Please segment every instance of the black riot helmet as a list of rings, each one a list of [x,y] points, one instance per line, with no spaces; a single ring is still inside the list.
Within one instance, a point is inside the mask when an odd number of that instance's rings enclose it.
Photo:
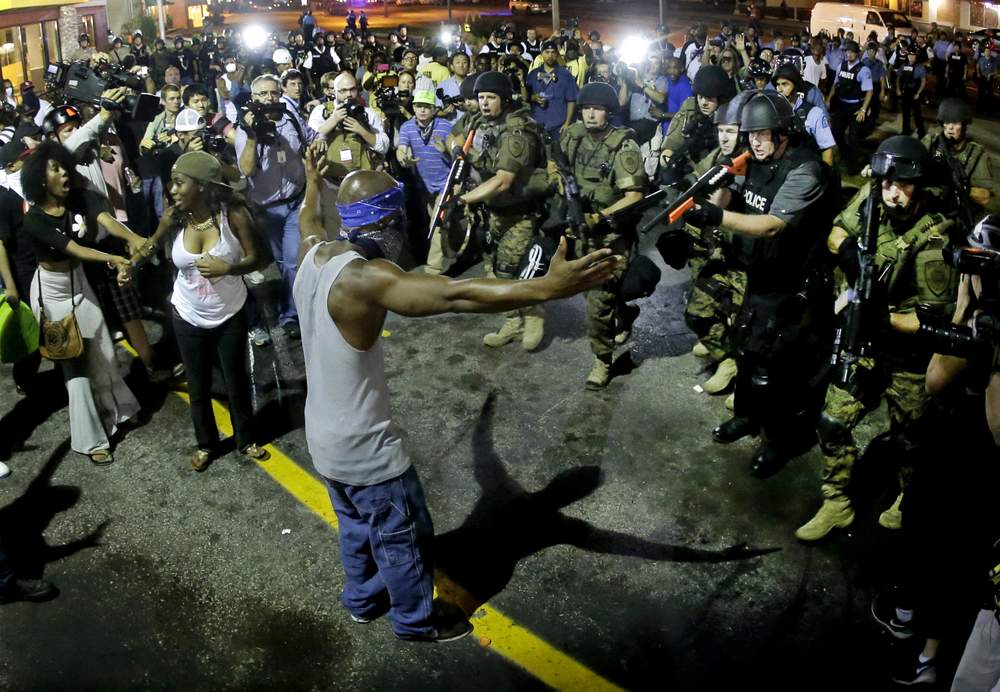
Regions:
[[[750,93],[742,109],[740,117],[740,132],[749,132],[769,130],[789,131],[792,123],[793,113],[791,103],[776,91],[768,90],[757,90]]]
[[[856,41],[852,40],[847,40],[842,46],[842,50],[846,52],[851,51],[860,54],[861,50],[859,45]]]
[[[960,99],[955,97],[950,97],[942,100],[939,106],[937,114],[937,119],[940,124],[947,123],[954,123],[958,122],[967,124],[971,123],[973,117],[972,110],[967,103]]]
[[[989,251],[1000,254],[1000,215],[991,214],[983,218],[973,229],[967,238],[968,246],[974,248],[981,250]]]
[[[714,123],[717,125],[740,125],[741,112],[743,107],[749,96],[753,95],[753,91],[744,91],[737,95],[727,103],[721,104],[714,114]]]
[[[803,79],[801,73],[791,64],[787,63],[779,66],[774,72],[770,81],[776,88],[778,79],[786,79],[794,85],[796,91],[804,91]]]
[[[576,100],[577,108],[580,109],[587,106],[594,106],[603,107],[609,114],[617,112],[619,108],[618,96],[614,88],[607,83],[599,82],[592,82],[584,85],[580,90]]]
[[[770,80],[772,75],[772,70],[770,64],[766,61],[760,58],[753,58],[748,65],[748,72],[752,79]]]
[[[459,89],[461,98],[465,100],[471,100],[476,98],[475,86],[478,76],[470,75],[463,79]]]
[[[477,96],[482,92],[494,93],[500,96],[503,101],[511,101],[513,90],[513,86],[508,76],[500,72],[494,71],[488,71],[481,74],[476,78],[474,89]]]
[[[921,142],[909,136],[897,135],[888,138],[881,143],[873,156],[871,164],[872,175],[877,178],[898,181],[915,181],[919,180],[928,173],[931,162],[930,154]]]
[[[735,85],[722,68],[715,65],[704,65],[698,70],[693,82],[693,91],[695,95],[710,98],[717,98],[721,102],[731,99],[735,94]]]
[[[75,107],[69,104],[58,106],[47,113],[42,124],[42,131],[44,135],[54,135],[62,125],[74,122],[79,126],[83,121],[80,111]]]

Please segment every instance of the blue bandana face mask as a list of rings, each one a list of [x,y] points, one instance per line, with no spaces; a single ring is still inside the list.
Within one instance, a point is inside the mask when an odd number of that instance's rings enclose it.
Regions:
[[[405,210],[400,210],[396,216],[383,225],[365,230],[342,228],[339,233],[339,238],[355,244],[364,249],[369,259],[382,258],[397,264],[403,247],[407,225]]]
[[[371,259],[379,257],[397,263],[402,251],[407,224],[402,186],[398,184],[395,187],[362,200],[347,204],[336,204],[343,223],[338,237],[353,243],[363,248]]]

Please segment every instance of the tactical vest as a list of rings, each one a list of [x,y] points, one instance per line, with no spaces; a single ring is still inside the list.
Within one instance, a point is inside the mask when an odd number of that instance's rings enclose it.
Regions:
[[[839,99],[852,102],[863,100],[864,95],[859,76],[863,65],[860,60],[853,68],[847,68],[843,66],[839,69],[837,79],[837,95]]]
[[[339,126],[327,135],[328,146],[326,158],[328,164],[327,175],[338,182],[344,178],[348,173],[358,170],[375,170],[380,168],[383,159],[365,141],[361,136]],[[324,107],[324,116],[329,119],[337,105],[333,102],[328,102]]]
[[[521,107],[493,120],[483,117],[476,119],[477,129],[468,160],[484,181],[493,177],[498,169],[501,142],[507,134],[525,135],[528,140],[530,164],[521,170],[510,189],[497,195],[486,204],[491,208],[507,208],[545,196],[548,190],[546,171],[546,158],[541,127],[530,115],[528,107]]]
[[[577,181],[581,195],[587,200],[586,211],[595,212],[612,204],[619,196],[614,187],[613,172],[614,158],[624,143],[635,138],[635,133],[629,128],[612,128],[605,138],[594,144],[582,122],[576,122],[571,128],[568,134],[568,141],[564,151],[573,168],[573,173]]]
[[[915,72],[916,66],[907,64],[900,68],[899,69],[899,87],[901,91],[915,91],[917,88],[919,83],[915,76]]]
[[[815,145],[815,141],[810,137],[808,137],[807,124],[808,114],[813,106],[806,101],[805,94],[799,92],[795,94],[796,98],[796,105],[793,111],[792,128],[794,132],[802,137],[803,141],[812,140]]]
[[[796,226],[772,238],[752,238],[734,233],[733,241],[737,264],[746,269],[748,276],[748,290],[757,293],[793,293],[802,289],[808,276],[818,265],[833,215],[829,206],[836,203],[836,193],[827,176],[827,187],[822,197],[811,205]],[[743,213],[754,215],[766,215],[789,173],[798,166],[811,161],[820,162],[817,153],[805,146],[788,147],[781,159],[769,162],[750,161],[742,192],[745,207]]]

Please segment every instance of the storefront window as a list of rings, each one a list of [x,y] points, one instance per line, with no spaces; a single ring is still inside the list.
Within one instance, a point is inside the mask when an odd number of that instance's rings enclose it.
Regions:
[[[28,79],[37,85],[43,84],[47,64],[41,23],[29,24],[22,27],[27,53]]]
[[[93,15],[79,15],[81,31],[81,34],[86,34],[90,37],[90,46],[96,46],[96,35]]]
[[[58,62],[62,62],[61,45],[58,24],[55,20],[43,22],[43,28],[47,53],[49,63]]]
[[[23,59],[23,53],[19,27],[0,29],[0,68],[4,79],[8,79],[16,85],[21,83],[25,78]]]

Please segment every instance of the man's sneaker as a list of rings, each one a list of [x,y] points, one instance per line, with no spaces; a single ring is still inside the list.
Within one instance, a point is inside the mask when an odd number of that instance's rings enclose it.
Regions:
[[[585,387],[590,390],[598,390],[606,387],[610,379],[610,364],[600,359],[595,359],[594,364],[585,382]]]
[[[56,587],[49,582],[42,580],[14,579],[9,585],[0,589],[0,604],[22,601],[39,602],[50,600],[58,594]]]
[[[818,541],[825,537],[833,530],[837,528],[846,528],[854,522],[855,514],[848,498],[835,498],[833,499],[824,499],[823,504],[814,517],[798,529],[795,533],[796,538],[805,542],[813,542]]]
[[[615,345],[623,345],[628,341],[631,336],[634,323],[641,312],[639,306],[626,304],[619,312],[618,320],[618,331],[614,338]]]
[[[727,389],[737,374],[737,364],[735,360],[731,358],[727,358],[720,362],[715,372],[711,378],[702,385],[703,391],[709,394],[717,394]]]
[[[708,348],[703,345],[699,340],[692,349],[692,355],[699,358],[707,358],[710,354]]]
[[[11,474],[11,470],[8,465],[0,461],[0,478],[6,478]]]
[[[907,662],[905,666],[900,666],[898,670],[893,674],[893,681],[898,684],[907,686],[921,684],[934,685],[937,680],[937,673],[934,658],[926,662],[920,662],[919,658],[915,657]]]
[[[264,283],[265,277],[263,273],[259,271],[255,270],[255,271],[250,272],[245,275],[247,282],[253,285],[258,285]]]
[[[360,616],[350,613],[350,617],[353,622],[360,624],[368,624],[373,621],[377,617]]]
[[[257,327],[249,330],[249,336],[256,347],[264,347],[270,345],[271,341],[270,333],[262,327]]]
[[[890,603],[889,599],[881,596],[877,596],[872,600],[871,607],[871,612],[874,619],[878,623],[896,639],[904,640],[912,637],[914,632],[909,623],[902,623],[897,619],[895,607]]]
[[[506,319],[504,323],[498,331],[484,335],[483,342],[485,346],[494,348],[502,346],[512,342],[521,336],[523,332],[523,319],[519,316]]]
[[[900,506],[903,496],[902,491],[897,497],[892,506],[881,513],[878,519],[879,526],[891,530],[899,530],[902,526],[902,514]]]
[[[455,641],[463,638],[472,632],[473,626],[468,620],[463,618],[456,620],[449,618],[447,622],[443,621],[439,621],[428,634],[412,634],[402,635],[394,633],[397,638],[407,641],[428,642],[435,642],[439,643]]]

